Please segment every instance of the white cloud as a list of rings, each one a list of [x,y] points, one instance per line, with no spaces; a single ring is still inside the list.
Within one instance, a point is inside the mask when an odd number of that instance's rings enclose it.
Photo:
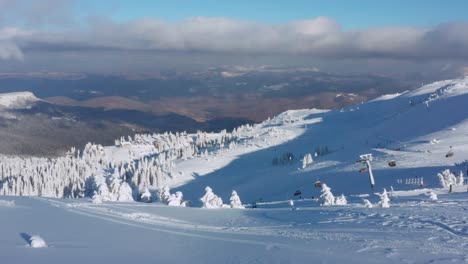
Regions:
[[[345,31],[332,19],[324,17],[273,25],[269,24],[224,18],[194,17],[175,23],[149,18],[121,23],[103,19],[94,20],[84,29],[57,30],[51,31],[38,29],[31,31],[14,28],[0,30],[0,39],[7,40],[10,46],[4,44],[4,53],[12,47],[13,43],[25,50],[68,51],[80,52],[90,50],[105,50],[117,52],[122,50],[156,52],[165,51],[260,55],[303,55],[318,58],[362,58],[373,59],[380,58],[414,60],[449,59],[468,59],[468,22],[449,23],[431,27],[384,27]]]

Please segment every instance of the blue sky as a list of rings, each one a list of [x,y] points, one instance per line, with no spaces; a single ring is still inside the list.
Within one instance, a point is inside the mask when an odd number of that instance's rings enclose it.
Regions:
[[[147,0],[132,1],[128,0],[101,1],[89,0],[82,0],[75,3],[76,16],[83,17],[90,15],[104,14],[111,17],[117,21],[126,21],[143,17],[150,17],[163,19],[169,21],[176,21],[195,16],[223,17],[272,23],[283,23],[288,21],[312,18],[319,16],[326,16],[335,20],[346,29],[357,29],[369,27],[392,26],[431,26],[446,22],[468,19],[468,0],[451,0],[447,1],[433,0],[401,0],[385,1],[359,0],[355,1],[347,0],[330,0],[326,1],[306,0],[283,1],[279,0],[242,0],[230,1],[208,0],[175,0],[169,1]]]

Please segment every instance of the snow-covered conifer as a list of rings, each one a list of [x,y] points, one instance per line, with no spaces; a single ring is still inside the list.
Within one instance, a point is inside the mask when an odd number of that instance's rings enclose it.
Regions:
[[[147,187],[146,187],[141,195],[140,200],[142,201],[140,202],[150,203],[152,201],[152,197],[151,193]]]
[[[437,194],[432,191],[430,191],[429,194],[429,200],[433,201],[437,201],[438,199]]]
[[[235,190],[233,190],[232,193],[230,200],[230,204],[231,208],[235,208],[244,209],[245,207],[243,206],[241,201],[240,198]]]
[[[464,176],[462,171],[460,171],[459,176],[457,178],[457,186],[463,186],[464,184]]]
[[[163,188],[159,190],[159,200],[162,202],[167,204],[171,195],[170,192],[170,188],[168,186],[164,186]]]
[[[363,199],[363,200],[365,207],[369,208],[373,208],[373,206],[371,202],[367,199]]]
[[[309,153],[305,155],[304,156],[302,160],[302,167],[303,169],[307,167],[307,166],[313,162],[312,155]]]
[[[221,208],[223,204],[222,199],[215,194],[214,194],[212,189],[208,186],[205,189],[205,195],[199,200],[203,203],[203,207],[206,208]]]
[[[390,206],[390,200],[388,196],[388,194],[385,188],[384,189],[382,193],[383,194],[377,194],[380,196],[381,200],[379,203],[379,205],[383,208],[389,208]]]
[[[321,198],[323,202],[322,205],[324,206],[328,206],[335,205],[335,198],[331,191],[331,187],[330,189],[325,183],[322,183],[322,188],[321,193],[322,193],[320,197]]]
[[[48,247],[44,239],[41,237],[37,235],[35,235],[30,237],[29,242],[31,248],[44,248]]]
[[[336,197],[335,204],[336,205],[347,205],[347,203],[348,203],[346,198],[343,194],[340,196]]]
[[[171,206],[181,206],[185,207],[186,205],[183,201],[183,193],[179,191],[178,190],[175,194],[171,194],[170,198],[168,200],[168,205]]]
[[[457,177],[447,169],[437,175],[439,179],[439,181],[443,188],[447,188],[451,186],[449,185],[457,185]]]
[[[134,201],[132,194],[132,189],[128,183],[127,182],[123,182],[120,186],[117,198],[117,201],[121,201],[125,202]]]

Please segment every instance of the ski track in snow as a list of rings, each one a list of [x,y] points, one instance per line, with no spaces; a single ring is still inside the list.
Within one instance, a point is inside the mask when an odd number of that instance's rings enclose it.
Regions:
[[[254,236],[263,235],[272,235],[270,234],[263,234],[259,232],[242,232],[244,228],[230,230],[223,227],[219,227],[192,225],[176,220],[163,217],[161,219],[157,216],[144,213],[140,213],[136,210],[131,210],[139,213],[128,214],[106,208],[98,209],[91,206],[84,205],[76,206],[69,206],[69,204],[49,199],[40,198],[40,199],[60,208],[67,210],[71,212],[83,215],[117,223],[150,230],[178,235],[214,240],[226,241],[231,242],[269,246],[273,245],[288,248],[291,246],[285,244],[257,241]],[[227,234],[236,234],[240,233],[252,236],[251,239],[230,238],[217,236],[218,233]],[[201,233],[215,233],[212,235],[205,235]],[[256,229],[255,228],[248,230],[252,231]],[[116,208],[112,206],[109,208]]]
[[[468,200],[452,201],[433,203],[420,202],[416,203],[411,201],[396,204],[392,210],[377,208],[370,209],[357,207],[325,208],[301,208],[297,211],[282,209],[256,209],[262,217],[259,222],[253,221],[250,226],[244,224],[248,221],[221,226],[200,224],[147,212],[148,206],[140,206],[107,204],[97,205],[85,203],[69,203],[47,198],[36,198],[52,205],[71,212],[103,220],[153,231],[212,240],[292,249],[299,252],[310,250],[307,246],[310,242],[323,241],[331,241],[354,245],[356,254],[373,254],[382,255],[391,260],[405,261],[402,257],[408,249],[417,250],[434,257],[438,254],[452,254],[452,257],[441,261],[445,262],[449,260],[459,261],[468,257],[463,251],[468,245],[467,207],[459,204],[465,204]],[[273,222],[283,222],[282,213],[292,214],[296,213],[305,214],[306,220],[292,216],[288,224],[278,225],[270,224],[265,226],[265,219],[269,219]],[[442,211],[434,215],[427,211],[433,211],[437,208]],[[448,206],[449,210],[442,210]],[[414,234],[413,238],[407,234]]]

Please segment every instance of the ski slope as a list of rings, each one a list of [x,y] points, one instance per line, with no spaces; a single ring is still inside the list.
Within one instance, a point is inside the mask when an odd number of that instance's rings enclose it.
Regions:
[[[423,177],[425,186],[433,188],[440,187],[436,175],[443,170],[462,171],[466,174],[467,166],[454,166],[468,159],[468,109],[465,105],[468,101],[468,78],[460,80],[444,81],[424,86],[414,91],[404,93],[389,99],[370,102],[335,111],[305,114],[305,111],[290,111],[283,114],[282,119],[289,115],[300,116],[299,127],[304,127],[303,123],[315,119],[295,139],[245,155],[233,160],[230,164],[180,187],[186,197],[194,200],[202,195],[204,185],[209,185],[226,200],[230,189],[236,189],[241,196],[249,202],[261,200],[269,201],[290,199],[296,190],[300,190],[305,197],[317,197],[320,191],[312,185],[317,180],[325,182],[337,193],[348,195],[371,192],[367,173],[358,173],[362,165],[354,163],[361,154],[372,153],[374,157],[373,167],[377,185],[375,191],[380,191],[384,188],[399,190],[417,189],[417,185],[398,184],[398,180],[419,178]],[[300,162],[289,166],[271,166],[272,158],[282,153],[290,151],[301,157],[307,153],[314,153],[315,147],[326,146],[332,151],[328,154],[316,157],[313,163],[302,170]],[[198,168],[206,166],[216,166],[217,158],[207,161],[192,162],[191,168]],[[452,145],[454,156],[450,158],[444,158]],[[392,168],[388,166],[388,161],[396,160],[397,166]],[[438,140],[436,144],[430,143],[434,139]],[[188,196],[198,189],[196,195]],[[184,174],[191,170],[184,169]]]
[[[87,175],[78,175],[68,178],[62,163],[73,167],[86,166],[82,171],[114,191],[115,180],[129,183],[131,193],[129,203],[110,199],[94,204],[89,196],[77,199],[59,199],[67,192],[41,192],[41,197],[36,197],[38,192],[22,179],[34,182],[42,176],[24,178],[24,172],[35,173],[37,164],[48,164],[51,159],[32,159],[24,161],[15,157],[2,157],[3,171],[19,172],[3,179],[2,190],[32,197],[0,196],[0,224],[3,228],[0,238],[0,255],[5,263],[125,263],[129,261],[167,263],[298,263],[463,263],[468,261],[468,191],[467,186],[453,186],[452,191],[441,187],[437,174],[447,169],[457,173],[468,169],[468,78],[433,83],[405,93],[386,96],[347,108],[330,111],[312,109],[288,111],[259,124],[242,127],[232,133],[225,132],[204,134],[151,135],[119,140],[115,146],[90,145],[80,154],[72,150],[69,158],[63,158],[55,163],[57,172],[76,193],[87,192],[86,185],[74,184],[73,180],[80,182],[91,177]],[[171,187],[171,192],[181,191],[191,207],[172,207],[159,202],[147,203],[137,202],[142,191],[140,182],[146,177],[145,170],[153,177],[153,171],[158,171],[157,181],[148,187],[154,196],[163,185]],[[200,200],[208,185],[228,205],[232,190],[236,190],[247,209],[205,209]],[[321,206],[320,188],[314,187],[316,180],[327,184],[335,196],[345,195],[349,204],[340,206]],[[363,165],[356,162],[360,154],[373,153],[372,163],[376,186],[371,190],[367,172],[359,172]],[[378,194],[385,188],[390,192],[390,208],[380,208]],[[31,248],[30,237],[36,235],[44,239],[48,248]],[[312,154],[313,162],[304,166],[301,160],[308,153]],[[368,199],[374,208],[364,207],[364,199]],[[430,191],[438,196],[438,200],[429,200]],[[14,186],[8,187],[6,183],[21,178]],[[41,179],[54,182],[53,175]],[[395,161],[395,168],[388,165],[389,161]],[[291,198],[296,209],[291,211]],[[297,191],[301,191],[301,197],[293,195]],[[450,150],[454,156],[445,157]],[[25,163],[33,169],[24,169]]]
[[[276,208],[242,210],[222,209],[216,210],[193,208],[168,207],[160,204],[112,203],[96,205],[84,200],[67,200],[43,198],[8,197],[1,200],[14,201],[14,205],[0,206],[0,223],[3,228],[0,249],[3,263],[126,263],[130,261],[138,262],[179,263],[294,263],[298,262],[333,263],[460,263],[466,262],[467,220],[467,198],[465,194],[440,194],[438,202],[430,202],[424,197],[393,197],[391,208],[365,208],[357,203],[347,206],[324,207],[310,206],[310,201],[297,202],[298,210],[291,210],[280,205]],[[47,243],[48,248],[30,248],[24,236],[40,235]]]

